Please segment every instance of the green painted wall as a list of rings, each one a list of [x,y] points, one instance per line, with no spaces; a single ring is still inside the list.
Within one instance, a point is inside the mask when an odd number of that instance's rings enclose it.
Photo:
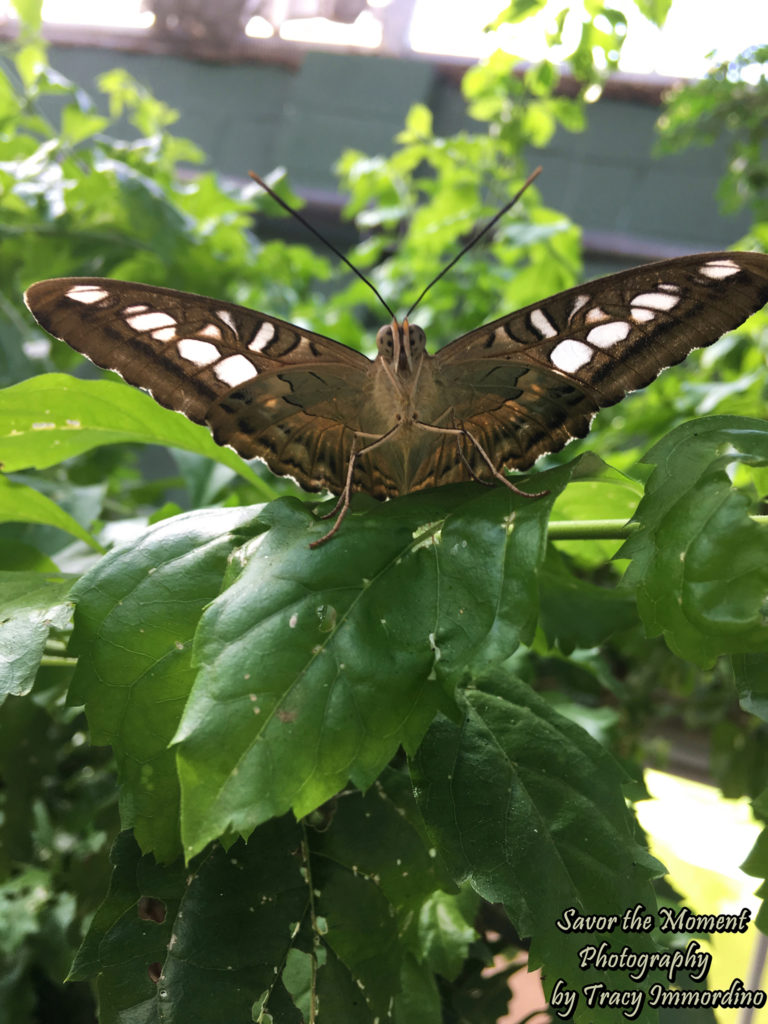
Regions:
[[[225,65],[182,58],[57,45],[52,52],[53,65],[88,89],[99,72],[121,65],[182,113],[178,128],[211,155],[213,167],[226,174],[243,178],[250,167],[264,174],[278,164],[287,167],[294,186],[317,196],[332,196],[336,191],[331,165],[345,148],[353,147],[372,154],[390,151],[408,108],[413,102],[425,102],[434,110],[437,132],[448,133],[474,124],[466,115],[458,85],[429,62],[368,55],[298,51],[295,63],[254,62]],[[588,249],[598,250],[593,263],[599,268],[690,251],[720,248],[733,243],[749,224],[748,216],[723,217],[716,208],[715,189],[726,159],[723,145],[665,158],[652,157],[657,109],[645,103],[603,98],[589,109],[589,130],[577,136],[560,131],[547,151],[531,156],[545,165],[539,185],[545,199],[583,225]],[[624,256],[606,253],[617,245],[630,247]]]

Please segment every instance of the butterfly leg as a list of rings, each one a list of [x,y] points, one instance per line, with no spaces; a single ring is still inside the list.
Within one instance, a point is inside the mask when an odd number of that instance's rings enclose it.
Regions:
[[[456,420],[454,414],[453,418],[454,428],[459,431],[456,436],[457,448],[460,459],[464,465],[472,479],[476,482],[484,486],[492,487],[494,485],[491,482],[480,479],[474,471],[464,453],[462,444],[465,434],[456,427]]]
[[[439,427],[419,421],[417,425],[424,429],[439,433],[456,435],[459,440],[463,437],[467,438],[478,452],[495,478],[514,493],[529,498],[538,498],[550,493],[546,490],[537,492],[527,492],[518,488],[502,473],[496,467],[478,440],[464,427]],[[466,460],[460,449],[462,459],[466,465]],[[470,468],[470,473],[477,479],[474,473]]]
[[[503,473],[499,471],[477,439],[465,428],[460,428],[462,432],[472,443],[496,479],[503,484],[514,493],[525,497],[536,498],[542,497],[548,494],[549,490],[545,490],[538,492],[526,492],[516,487]]]
[[[333,509],[319,518],[326,519],[336,516],[336,520],[330,531],[318,540],[310,543],[309,548],[314,549],[330,540],[337,532],[350,507],[351,491],[355,463],[359,456],[370,451],[386,441],[400,428],[400,421],[388,431],[360,449],[353,448],[349,460],[345,484]],[[355,434],[355,437],[372,435]]]

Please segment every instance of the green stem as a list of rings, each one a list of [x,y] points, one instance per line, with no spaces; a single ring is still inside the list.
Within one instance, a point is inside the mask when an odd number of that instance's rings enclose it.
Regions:
[[[311,928],[313,947],[311,959],[311,978],[309,1016],[309,1024],[316,1024],[317,1014],[317,974],[318,952],[320,944],[320,938],[318,932],[314,890],[311,869],[311,852],[308,839],[306,825],[301,822],[302,835],[301,846],[308,891]]]
[[[548,525],[548,540],[626,540],[640,528],[640,523],[633,521],[605,519],[606,520],[551,520]],[[768,515],[751,515],[752,522],[762,525],[768,525]]]
[[[604,519],[606,520],[550,520],[548,527],[548,540],[625,540],[640,527],[640,523],[623,520]]]

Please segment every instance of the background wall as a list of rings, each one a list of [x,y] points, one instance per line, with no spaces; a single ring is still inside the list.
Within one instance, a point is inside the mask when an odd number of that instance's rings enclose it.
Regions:
[[[115,66],[123,66],[181,113],[178,130],[198,142],[221,173],[243,179],[250,167],[263,174],[280,164],[288,170],[293,186],[310,201],[310,214],[325,221],[337,241],[349,236],[349,229],[334,223],[344,200],[337,194],[331,166],[347,147],[373,154],[390,152],[409,106],[418,101],[433,109],[437,134],[485,128],[468,118],[459,86],[463,65],[334,52],[290,50],[283,59],[268,52],[263,59],[225,64],[173,56],[58,44],[50,53],[53,65],[91,91],[96,75]],[[562,210],[583,227],[589,269],[592,274],[647,260],[733,245],[749,224],[749,216],[723,216],[718,210],[714,192],[725,164],[725,147],[715,146],[670,157],[653,157],[654,131],[662,89],[670,83],[617,76],[589,111],[588,129],[580,135],[560,131],[544,153],[531,152],[532,163],[541,159],[545,171],[537,183],[547,203]]]

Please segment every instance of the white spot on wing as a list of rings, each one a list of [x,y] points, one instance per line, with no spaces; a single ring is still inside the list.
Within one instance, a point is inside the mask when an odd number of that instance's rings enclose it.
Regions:
[[[251,341],[248,343],[248,348],[253,351],[260,351],[274,338],[276,331],[272,323],[265,321],[259,327]]]
[[[231,312],[225,309],[216,310],[216,314],[220,320],[222,320],[232,331],[236,333],[235,321]]]
[[[725,279],[740,271],[740,267],[734,261],[725,259],[707,262],[697,269],[700,274],[714,280],[720,280]]]
[[[200,336],[209,338],[215,341],[222,341],[222,333],[220,328],[216,325],[210,322],[197,332]]]
[[[571,318],[591,300],[588,294],[581,294],[576,297],[570,314]]]
[[[662,292],[648,292],[634,297],[631,301],[631,307],[642,307],[655,310],[669,310],[679,303],[679,296]]]
[[[631,317],[634,322],[639,323],[644,323],[654,319],[656,314],[652,309],[642,308],[633,308],[631,311]]]
[[[174,340],[176,336],[176,327],[164,327],[159,329],[158,329],[151,332],[152,338],[157,341],[166,342]]]
[[[136,314],[148,311],[149,307],[145,304],[138,304],[133,306],[127,307],[123,309],[123,314],[127,316]]]
[[[127,316],[126,320],[130,327],[138,332],[153,331],[171,326],[175,327],[176,323],[175,319],[166,313],[158,311],[150,311],[148,312]]]
[[[108,293],[105,289],[92,285],[77,285],[69,289],[66,293],[67,297],[75,301],[85,304],[94,304],[108,297]]]
[[[554,366],[566,373],[573,373],[591,360],[592,350],[582,342],[572,339],[565,339],[555,346],[550,354],[550,358]]]
[[[585,316],[585,323],[590,324],[609,319],[608,315],[600,307],[594,307],[588,311]]]
[[[628,335],[631,329],[631,324],[621,321],[614,321],[594,327],[587,335],[587,341],[601,348],[607,348],[625,339]]]
[[[542,338],[550,338],[556,336],[558,332],[544,312],[540,308],[535,308],[529,315],[529,320],[532,327],[539,333]]]
[[[255,366],[243,355],[237,354],[226,358],[212,368],[218,379],[232,387],[238,386],[256,377],[258,372]]]
[[[203,341],[196,339],[186,338],[179,341],[177,347],[178,352],[181,357],[200,366],[206,366],[220,359],[220,353],[216,346],[209,342]]]
[[[673,294],[680,294],[680,288],[676,284],[668,283],[660,283],[657,287],[659,291],[669,292]]]

